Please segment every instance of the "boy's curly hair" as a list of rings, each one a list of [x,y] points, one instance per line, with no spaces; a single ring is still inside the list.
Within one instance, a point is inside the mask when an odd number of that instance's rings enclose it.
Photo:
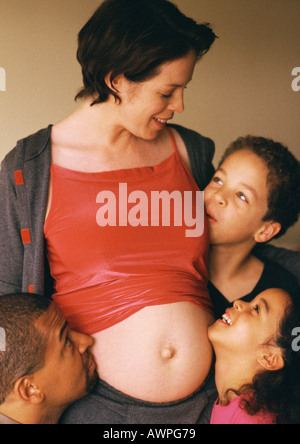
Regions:
[[[279,233],[273,238],[278,238],[285,234],[288,229],[298,221],[300,212],[300,163],[288,149],[287,147],[280,143],[267,138],[248,135],[244,137],[240,137],[232,143],[230,145],[225,152],[221,161],[222,164],[225,159],[235,152],[241,150],[248,150],[258,156],[264,162],[268,169],[269,173],[267,179],[268,193],[268,210],[263,219],[265,221],[272,221],[280,223],[281,229]]]
[[[0,372],[1,376],[0,393],[0,405],[4,403],[6,398],[12,391],[17,380],[26,375],[30,375],[36,372],[44,366],[44,361],[48,339],[42,334],[34,324],[48,309],[51,303],[50,299],[38,295],[32,294],[19,293],[0,296],[0,327],[5,333],[5,346],[0,351]]]

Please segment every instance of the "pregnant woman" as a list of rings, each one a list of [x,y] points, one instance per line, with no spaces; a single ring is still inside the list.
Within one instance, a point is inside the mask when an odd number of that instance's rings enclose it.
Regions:
[[[200,191],[209,183],[213,170],[211,163],[214,150],[212,141],[180,126],[167,124],[175,114],[183,111],[183,92],[192,78],[196,62],[207,52],[216,36],[207,24],[199,24],[183,15],[172,3],[165,0],[105,0],[80,32],[77,57],[82,67],[84,86],[77,96],[79,107],[64,120],[21,141],[3,162],[1,174],[1,255],[4,263],[1,269],[1,292],[21,290],[35,292],[44,292],[44,279],[49,293],[49,274],[54,281],[53,297],[67,319],[71,328],[93,336],[95,357],[100,378],[95,393],[74,406],[66,413],[63,423],[185,423],[208,422],[215,393],[209,377],[212,359],[212,351],[207,335],[207,327],[213,321],[212,308],[207,289],[207,258],[209,242]]]

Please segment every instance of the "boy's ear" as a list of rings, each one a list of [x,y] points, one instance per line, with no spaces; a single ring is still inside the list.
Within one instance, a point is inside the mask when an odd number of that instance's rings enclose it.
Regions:
[[[32,404],[39,404],[44,401],[45,396],[39,387],[35,384],[34,379],[30,376],[25,376],[18,379],[14,387],[14,391],[15,395],[23,401]]]
[[[284,360],[282,356],[281,352],[279,348],[274,346],[269,346],[268,348],[261,351],[258,355],[257,360],[260,365],[264,370],[273,371],[279,370],[283,368],[284,366]]]
[[[254,240],[258,243],[264,243],[269,241],[270,240],[280,232],[281,228],[281,224],[277,222],[269,221],[268,220],[254,235]]]

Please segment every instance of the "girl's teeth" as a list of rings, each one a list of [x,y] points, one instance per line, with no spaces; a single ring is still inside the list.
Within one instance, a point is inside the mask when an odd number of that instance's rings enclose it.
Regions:
[[[154,119],[163,124],[164,124],[168,121],[167,120],[163,120],[158,118],[154,118]]]
[[[225,323],[229,325],[232,325],[232,321],[227,314],[223,314],[222,318]]]

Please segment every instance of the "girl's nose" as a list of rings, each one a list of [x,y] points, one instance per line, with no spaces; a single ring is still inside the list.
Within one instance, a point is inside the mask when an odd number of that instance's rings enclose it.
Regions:
[[[248,304],[245,302],[241,300],[236,300],[235,302],[234,300],[233,307],[239,311],[241,311],[245,309]]]

